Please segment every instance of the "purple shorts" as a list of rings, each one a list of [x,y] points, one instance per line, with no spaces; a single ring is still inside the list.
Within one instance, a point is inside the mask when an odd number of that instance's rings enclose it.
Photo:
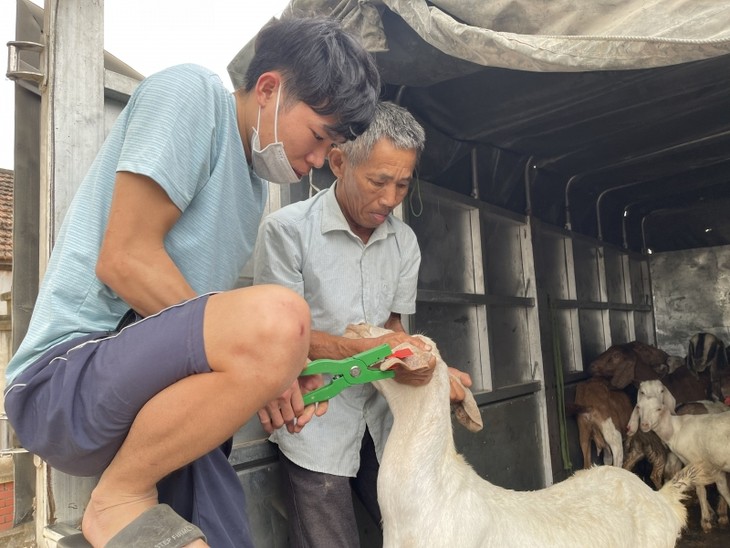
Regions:
[[[75,476],[96,476],[106,469],[124,440],[139,410],[157,393],[187,376],[211,371],[205,354],[203,334],[204,313],[208,295],[204,295],[138,321],[118,331],[93,333],[58,345],[51,349],[14,379],[4,395],[6,412],[22,446],[43,458],[54,468]]]

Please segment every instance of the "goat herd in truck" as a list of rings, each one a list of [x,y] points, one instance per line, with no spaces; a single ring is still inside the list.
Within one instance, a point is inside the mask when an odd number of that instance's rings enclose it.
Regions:
[[[730,370],[724,344],[713,335],[701,333],[691,338],[687,359],[673,358],[659,349],[636,341],[611,347],[590,364],[591,378],[577,384],[575,403],[570,406],[577,418],[585,469],[544,489],[525,491],[505,489],[479,476],[455,449],[452,432],[448,369],[433,341],[420,335],[429,346],[437,364],[432,382],[416,388],[387,379],[374,382],[387,401],[393,414],[393,427],[385,446],[378,479],[378,501],[382,511],[383,548],[433,547],[494,548],[537,546],[581,548],[587,545],[673,548],[687,523],[686,493],[695,490],[701,505],[703,530],[710,531],[715,515],[707,502],[706,485],[716,484],[719,494],[719,522],[727,524],[727,504],[730,500],[725,474],[730,471],[730,413],[725,402],[730,394]],[[456,420],[474,432],[483,427],[479,409],[470,391],[462,386],[467,397],[455,408]],[[397,364],[414,370],[428,365],[418,348],[410,347],[410,357],[386,360],[380,367],[387,369]],[[378,337],[388,330],[362,325],[348,326],[346,337]],[[642,459],[650,464],[649,480],[632,471]],[[614,466],[593,466],[591,440],[605,463]]]
[[[701,513],[701,526],[704,531],[710,531],[715,521],[720,525],[728,526],[728,504],[730,500],[726,472],[730,472],[730,412],[730,347],[726,348],[722,340],[709,333],[698,333],[690,339],[686,358],[671,356],[657,348],[637,341],[612,346],[590,363],[590,378],[577,384],[574,403],[568,409],[577,419],[584,468],[592,467],[593,443],[596,452],[605,464],[624,468],[645,477],[658,489],[685,465],[700,464],[706,468],[717,489],[717,513],[710,507],[704,485],[695,486]]]

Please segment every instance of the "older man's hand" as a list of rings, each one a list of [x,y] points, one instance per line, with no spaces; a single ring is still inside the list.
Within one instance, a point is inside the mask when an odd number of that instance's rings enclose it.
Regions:
[[[401,344],[408,343],[425,352],[428,352],[432,349],[430,345],[419,337],[415,337],[401,331],[395,331],[376,338],[369,339],[368,347],[374,347],[384,344],[388,344],[391,348],[395,348]]]
[[[452,367],[448,367],[449,378],[450,382],[450,400],[452,404],[464,401],[465,397],[465,387],[469,389],[472,385],[472,380],[469,374]]]

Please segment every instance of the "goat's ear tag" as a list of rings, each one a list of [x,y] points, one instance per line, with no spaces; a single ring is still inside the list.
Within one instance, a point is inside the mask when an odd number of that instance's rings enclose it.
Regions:
[[[393,358],[404,359],[408,357],[413,356],[413,351],[409,348],[402,348],[395,351],[389,356],[386,358]]]
[[[416,347],[407,342],[405,342],[394,348],[392,354],[387,357],[381,364],[381,370],[386,370],[391,369],[395,366],[398,365],[412,371],[429,367],[428,361],[431,355],[430,353],[422,352]]]

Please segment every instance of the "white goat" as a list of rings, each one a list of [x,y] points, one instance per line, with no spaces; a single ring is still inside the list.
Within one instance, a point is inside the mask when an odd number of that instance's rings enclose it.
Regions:
[[[632,473],[614,466],[602,466],[580,471],[567,480],[541,490],[521,492],[498,487],[481,478],[454,448],[449,400],[449,379],[446,366],[432,341],[424,337],[438,361],[433,378],[428,385],[417,387],[401,384],[391,379],[376,382],[375,387],[383,393],[391,408],[394,424],[386,444],[378,479],[378,499],[383,518],[384,548],[516,547],[535,546],[548,547],[623,546],[656,548],[674,546],[686,521],[686,509],[681,502],[684,492],[704,479],[702,467],[686,467],[659,491],[653,490]],[[388,331],[362,325],[348,327],[348,336],[376,337]],[[410,358],[406,358],[401,364],[408,368]]]
[[[693,463],[705,463],[715,468],[713,480],[722,498],[726,503],[730,505],[730,494],[725,473],[730,471],[730,413],[718,412],[716,408],[708,407],[708,414],[679,416],[675,414],[676,401],[669,390],[658,380],[640,382],[637,402],[628,425],[628,434],[632,435],[639,427],[643,432],[654,431],[669,448],[685,465]],[[698,485],[696,489],[701,511],[701,525],[704,531],[711,530],[714,513],[708,502],[704,485]],[[718,506],[721,525],[728,525],[727,508],[722,502]]]

